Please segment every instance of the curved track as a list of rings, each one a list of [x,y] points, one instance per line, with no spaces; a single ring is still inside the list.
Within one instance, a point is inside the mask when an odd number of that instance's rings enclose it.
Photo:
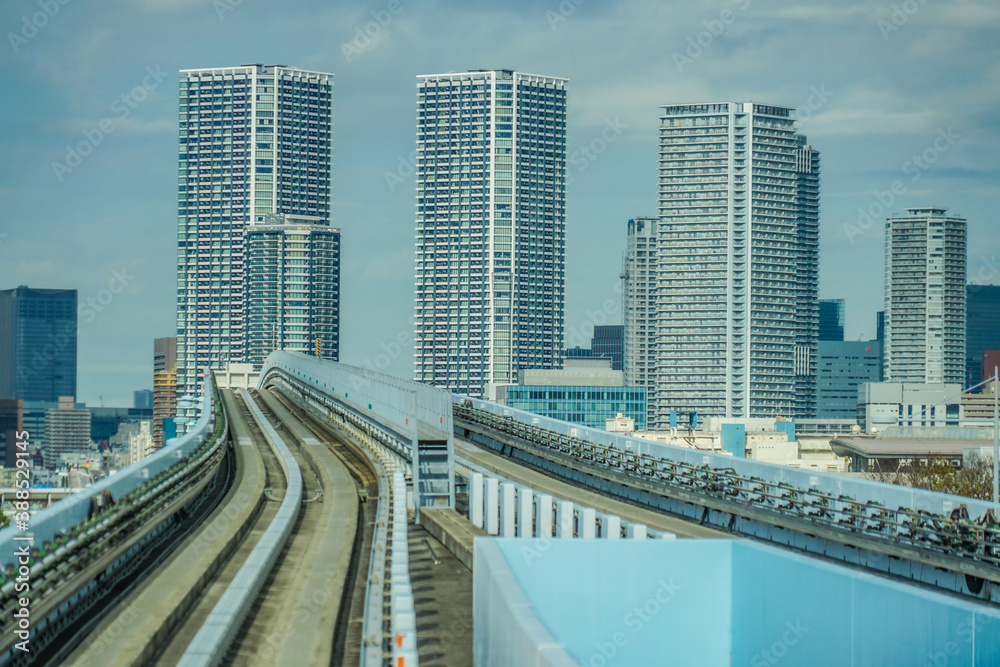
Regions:
[[[226,498],[178,553],[109,617],[73,656],[72,664],[88,665],[197,664],[188,649],[197,635],[200,643],[213,622],[244,565],[274,521],[287,490],[281,464],[262,434],[265,428],[285,444],[296,475],[302,475],[302,496],[286,542],[275,550],[274,563],[260,584],[259,593],[239,611],[242,621],[229,621],[228,634],[233,639],[221,653],[223,664],[339,665],[360,646],[360,629],[352,646],[349,618],[353,605],[357,564],[371,535],[359,510],[359,485],[375,474],[360,451],[357,460],[344,462],[333,450],[344,447],[327,428],[291,410],[268,391],[255,392],[252,399],[268,425],[257,424],[242,398],[223,390],[223,401],[230,420],[237,467],[236,480]]]

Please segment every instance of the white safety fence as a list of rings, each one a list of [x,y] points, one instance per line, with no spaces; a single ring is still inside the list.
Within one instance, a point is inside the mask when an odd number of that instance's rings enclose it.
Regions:
[[[407,494],[406,483],[402,473],[396,471],[393,475],[391,534],[391,577],[390,581],[391,599],[392,666],[397,667],[416,667],[418,663],[416,639],[416,619],[413,593],[409,572],[408,545]]]
[[[484,470],[470,472],[468,480],[468,493],[469,521],[489,534],[504,537],[516,537],[606,539],[619,539],[623,537],[631,539],[673,539],[677,536],[672,532],[651,530],[644,524],[624,521],[617,515],[606,513],[543,493],[526,486],[514,483]],[[471,469],[477,467],[464,461],[462,465]]]

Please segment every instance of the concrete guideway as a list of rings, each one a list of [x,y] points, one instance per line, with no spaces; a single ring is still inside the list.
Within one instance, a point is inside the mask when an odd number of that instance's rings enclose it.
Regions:
[[[180,663],[192,639],[200,632],[278,512],[286,491],[286,480],[274,453],[267,447],[241,399],[224,390],[223,401],[231,422],[237,468],[236,479],[222,504],[165,564],[110,615],[73,656],[69,664],[108,666],[150,664],[173,665]],[[275,432],[286,443],[304,483],[302,501],[288,541],[282,549],[257,598],[250,602],[245,622],[232,630],[236,640],[224,656],[223,664],[334,664],[333,649],[349,572],[358,531],[359,504],[356,484],[343,462],[303,422],[267,392],[257,392],[256,399],[267,422],[281,424]]]
[[[67,664],[81,666],[121,667],[146,663],[159,653],[204,591],[204,579],[209,579],[221,569],[243,539],[254,544],[259,534],[247,537],[262,508],[267,471],[259,450],[254,446],[235,447],[236,480],[220,505],[159,570],[113,610],[70,657]],[[237,409],[233,393],[227,389],[220,391],[235,439],[249,436],[247,425]],[[278,507],[274,506],[261,517],[267,523]]]
[[[334,636],[339,620],[338,613],[344,593],[357,530],[358,510],[358,495],[354,480],[341,461],[267,391],[260,391],[257,396],[267,409],[298,442],[297,458],[316,474],[322,496],[315,499],[310,488],[305,489],[307,495],[299,524],[268,585],[267,591],[278,593],[278,603],[264,602],[244,634],[246,639],[232,657],[234,665],[255,657],[264,662],[279,665],[323,665],[331,663]],[[245,649],[258,646],[256,653]],[[264,637],[262,645],[257,635]]]

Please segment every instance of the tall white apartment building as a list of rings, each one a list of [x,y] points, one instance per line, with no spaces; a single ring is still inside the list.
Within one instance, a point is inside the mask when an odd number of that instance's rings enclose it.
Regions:
[[[204,371],[248,360],[247,227],[275,213],[308,216],[329,225],[332,157],[332,74],[300,70],[279,65],[252,64],[238,67],[181,70],[179,129],[177,333],[178,383],[185,394],[197,394]]]
[[[963,383],[965,376],[967,229],[966,219],[947,215],[944,207],[908,208],[908,215],[887,219],[885,249],[885,381],[895,383]]]
[[[646,320],[633,326],[626,347],[637,352],[646,345],[645,380],[639,376],[638,358],[633,358],[627,384],[645,383],[649,391],[649,428],[666,428],[672,410],[684,415],[736,417],[812,416],[815,410],[815,380],[818,325],[818,238],[819,156],[795,130],[791,108],[743,102],[663,106],[659,134],[659,213],[654,232],[646,241],[647,256],[642,264],[638,255],[642,234],[630,223],[629,247],[637,250],[634,266],[626,265],[626,317],[644,308]],[[642,265],[649,275],[642,295],[628,281],[643,280]]]
[[[419,76],[417,98],[415,380],[480,397],[487,385],[514,383],[521,369],[559,367],[563,349],[566,151],[566,79],[503,70],[475,70],[470,72]]]

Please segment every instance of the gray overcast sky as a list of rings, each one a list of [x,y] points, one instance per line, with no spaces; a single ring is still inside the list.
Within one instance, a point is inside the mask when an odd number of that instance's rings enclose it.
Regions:
[[[177,109],[178,69],[259,62],[335,72],[333,216],[343,232],[341,361],[358,364],[392,361],[389,371],[408,378],[412,373],[414,199],[410,157],[415,145],[415,75],[481,68],[503,68],[568,78],[567,344],[582,342],[591,323],[620,322],[618,282],[627,218],[656,213],[656,131],[660,104],[751,100],[800,108],[800,128],[821,153],[821,297],[847,299],[848,338],[874,336],[874,314],[882,305],[883,215],[859,222],[859,208],[901,214],[906,206],[939,205],[969,219],[969,280],[1000,284],[1000,236],[997,232],[1000,100],[1000,5],[993,0],[929,0],[794,2],[751,0],[668,3],[657,0],[514,2],[422,0],[360,3],[244,0],[5,0],[0,8],[3,134],[0,167],[0,287],[77,288],[83,303],[93,298],[97,307],[80,313],[78,395],[89,404],[130,405],[132,390],[152,387],[152,339],[175,334]],[[81,141],[88,156],[66,156]]]

